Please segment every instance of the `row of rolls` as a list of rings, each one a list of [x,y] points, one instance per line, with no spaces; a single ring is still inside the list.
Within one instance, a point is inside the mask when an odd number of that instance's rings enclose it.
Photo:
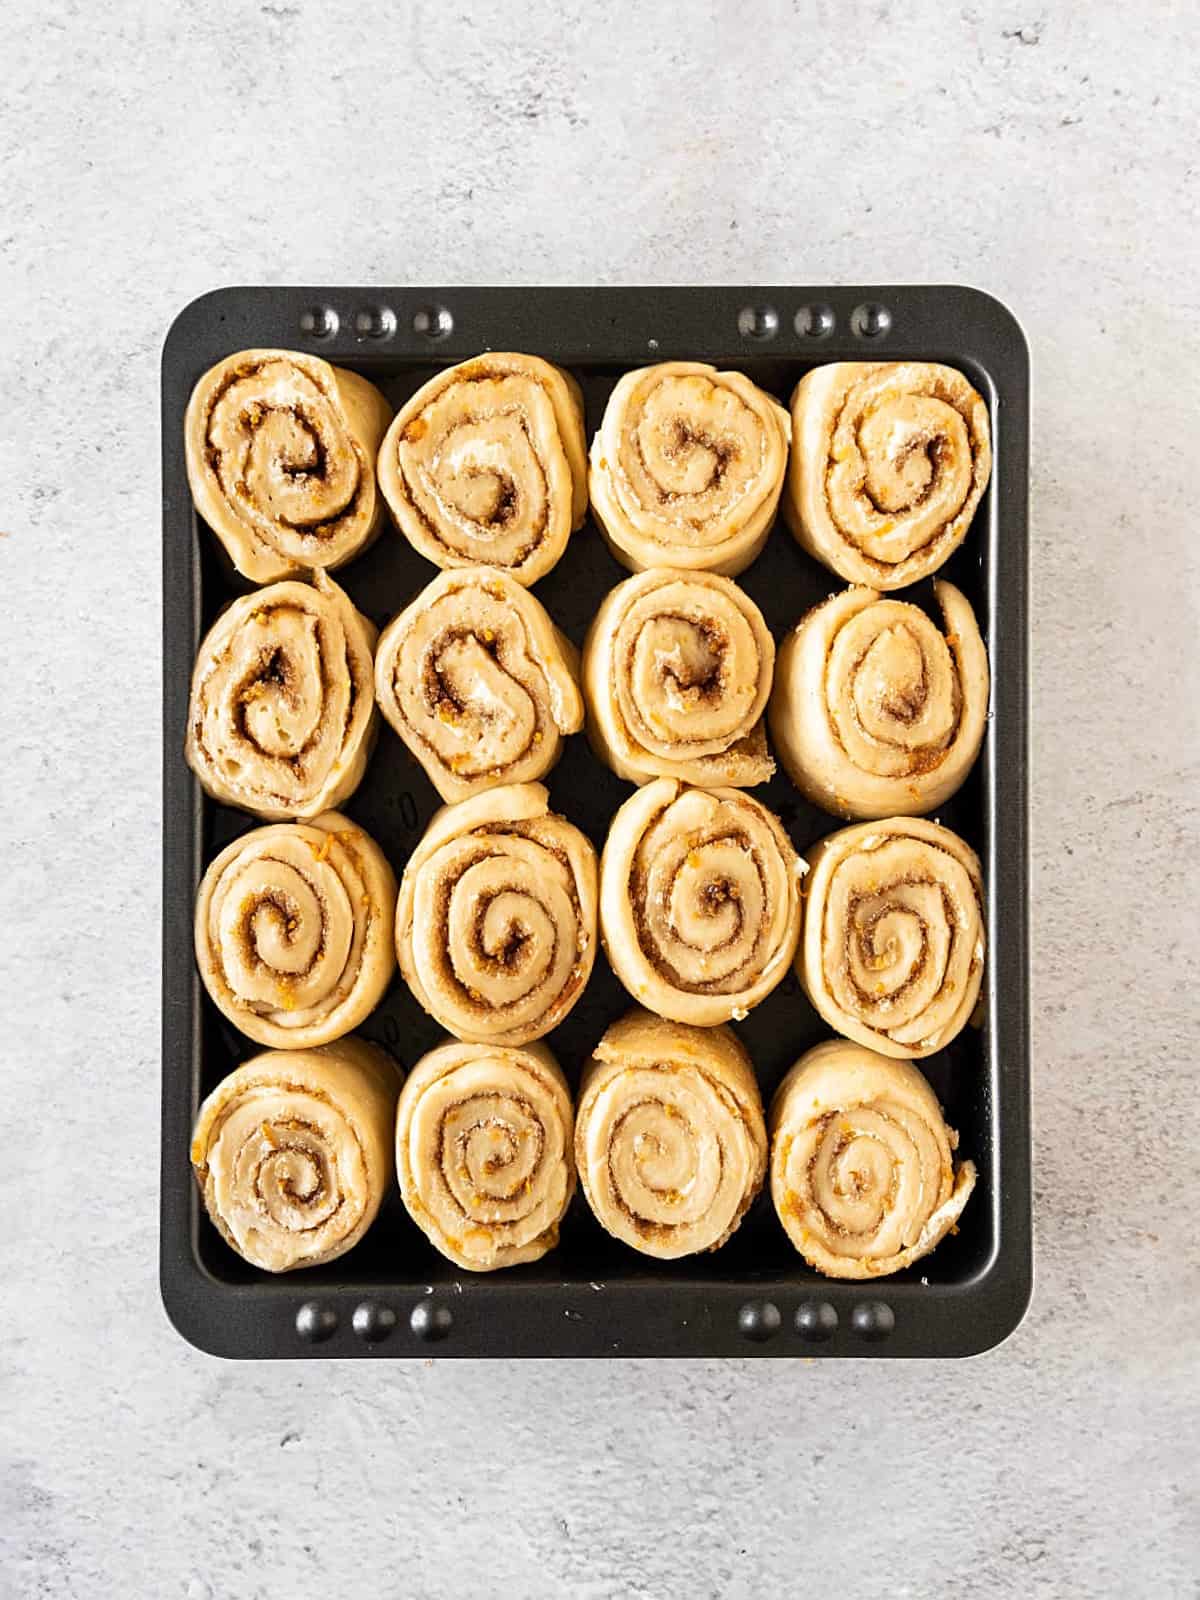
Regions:
[[[758,606],[732,579],[658,567],[619,582],[602,600],[578,653],[536,597],[498,567],[441,573],[379,633],[325,573],[269,585],[229,604],[201,643],[193,675],[186,739],[186,757],[211,796],[265,819],[312,818],[347,801],[363,777],[382,714],[447,803],[544,777],[559,759],[566,738],[584,728],[596,756],[622,778],[638,784],[665,777],[701,787],[754,788],[776,772],[766,731],[789,777],[813,804],[846,819],[926,814],[944,804],[966,779],[984,738],[990,685],[987,653],[970,601],[948,580],[933,584],[942,624],[913,602],[854,586],[813,607],[785,637],[779,651]]]
[[[533,355],[495,351],[446,368],[420,387],[395,415],[381,392],[363,377],[305,353],[250,348],[225,358],[202,377],[191,395],[185,426],[186,461],[194,501],[240,573],[260,585],[306,570],[334,570],[360,553],[381,530],[385,504],[398,531],[425,557],[443,569],[496,566],[527,587],[555,566],[590,507],[616,558],[633,571],[664,567],[737,575],[759,555],[780,507],[797,540],[816,558],[849,582],[886,591],[903,587],[935,572],[964,539],[991,472],[988,406],[961,371],[933,362],[837,362],[814,368],[799,381],[787,410],[744,375],[692,361],[670,361],[627,373],[615,385],[588,454],[581,391],[571,374]]]
[[[599,861],[588,837],[550,807],[540,783],[497,789],[440,809],[409,858],[399,883],[377,842],[342,813],[250,830],[220,851],[203,875],[196,903],[193,939],[201,979],[218,1010],[246,1037],[272,1048],[319,1048],[358,1028],[381,1000],[397,967],[416,1001],[445,1029],[464,1042],[521,1047],[543,1038],[562,1022],[585,991],[601,941],[611,968],[635,1002],[668,1021],[706,1028],[744,1019],[794,968],[813,1007],[835,1032],[892,1058],[922,1059],[949,1045],[970,1019],[979,999],[985,952],[984,890],[979,858],[957,834],[925,818],[898,818],[840,828],[799,858],[777,816],[743,790],[694,788],[661,778],[639,788],[616,812]]]
[[[374,1220],[395,1176],[406,1211],[440,1253],[465,1270],[482,1272],[539,1259],[552,1248],[577,1185],[605,1231],[647,1256],[672,1260],[721,1247],[733,1233],[766,1182],[785,1234],[810,1266],[829,1277],[867,1279],[897,1272],[927,1254],[955,1225],[976,1181],[973,1163],[956,1160],[957,1135],[945,1123],[936,1096],[918,1068],[841,1039],[817,1045],[793,1064],[765,1113],[750,1058],[731,1029],[684,1026],[637,1007],[607,1029],[585,1069],[574,1105],[561,1068],[546,1045],[502,1046],[449,1039],[420,1058],[406,1078],[387,1053],[356,1035],[313,1049],[263,1052],[235,1070],[202,1103],[190,1157],[210,1216],[226,1241],[255,1267],[277,1273],[333,1260],[357,1244]]]

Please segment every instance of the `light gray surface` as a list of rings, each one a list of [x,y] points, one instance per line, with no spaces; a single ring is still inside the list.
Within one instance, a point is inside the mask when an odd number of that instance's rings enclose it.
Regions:
[[[0,144],[0,659],[3,1071],[0,1594],[222,1597],[313,1593],[513,1595],[1170,1595],[1198,1593],[1196,1027],[1197,530],[1194,503],[1198,348],[1195,24],[1179,6],[717,5],[625,23],[615,7],[549,4],[380,10],[350,3],[18,4],[6,9]],[[196,292],[227,282],[591,281],[969,281],[1004,297],[1028,328],[1036,372],[1034,513],[1037,1292],[1029,1320],[998,1354],[955,1366],[853,1363],[223,1365],[187,1349],[166,1324],[157,1296],[159,625],[157,358],[167,321]]]

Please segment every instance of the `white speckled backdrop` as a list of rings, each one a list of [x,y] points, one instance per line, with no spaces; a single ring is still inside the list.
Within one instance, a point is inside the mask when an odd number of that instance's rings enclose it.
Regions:
[[[0,136],[0,718],[4,1153],[0,1163],[0,1592],[5,1596],[559,1595],[1164,1596],[1200,1593],[1196,1050],[1198,531],[1190,494],[1200,430],[1195,21],[1187,4],[901,4],[490,5],[17,0],[5,8]],[[1009,301],[1029,332],[1035,367],[1034,596],[1037,1292],[1026,1324],[998,1353],[958,1365],[808,1362],[226,1365],[185,1348],[160,1311],[156,1279],[159,839],[158,349],[173,311],[203,289],[228,282],[591,281],[970,281]]]

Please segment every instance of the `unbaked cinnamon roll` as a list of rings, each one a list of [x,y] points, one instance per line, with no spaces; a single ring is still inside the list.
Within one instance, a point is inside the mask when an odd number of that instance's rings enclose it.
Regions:
[[[401,1073],[383,1051],[359,1038],[346,1038],[320,1048],[261,1053],[228,1075],[202,1103],[192,1137],[191,1161],[208,1214],[226,1242],[253,1266],[275,1273],[331,1262],[357,1244],[374,1220],[391,1179],[391,1144]]]
[[[589,736],[598,756],[621,777],[637,782],[656,776],[673,776],[690,783],[744,787],[768,781],[773,772],[762,720],[771,687],[775,655],[774,641],[757,606],[732,580],[715,574],[652,569],[618,584],[603,601],[584,642],[583,665]]]
[[[816,367],[799,381],[791,400],[793,445],[783,506],[796,539],[816,558],[848,581],[887,591],[911,584],[937,570],[964,540],[992,470],[987,403],[959,371],[933,362],[889,363],[845,362]]]
[[[522,1046],[552,1030],[573,1007],[588,981],[596,953],[596,855],[587,837],[563,818],[550,812],[546,788],[536,783],[491,789],[437,812],[404,871],[397,910],[396,941],[401,971],[420,1005],[461,1041]]]
[[[375,658],[375,694],[383,715],[422,765],[444,801],[455,802],[481,790],[540,778],[559,760],[563,738],[583,726],[583,703],[578,681],[578,657],[570,641],[559,632],[538,600],[507,573],[493,567],[442,572],[381,634]]]
[[[782,492],[790,433],[788,412],[739,372],[721,372],[701,362],[674,361],[626,373],[613,390],[591,449],[589,483],[592,508],[615,557],[634,571],[657,567],[707,570],[734,576],[750,564],[764,545]]]
[[[406,1082],[397,1109],[396,1157],[401,1196],[412,1218],[442,1254],[469,1271],[486,1271],[539,1259],[557,1243],[559,1225],[575,1189],[572,1105],[565,1078],[549,1049],[539,1043],[520,1048],[449,1041],[420,1058]]]
[[[986,949],[982,873],[976,853],[951,830],[924,819],[896,817],[842,829],[810,849],[804,925],[796,970],[812,1004],[828,1024],[840,1034],[893,1058],[926,1057],[955,1038],[972,1014],[979,995]]]
[[[480,565],[502,568],[522,585],[532,585],[555,565],[565,550],[569,534],[582,524],[587,508],[586,455],[581,394],[573,377],[539,357],[492,351],[441,372],[418,390],[397,414],[382,444],[378,463],[379,483],[399,530],[422,555],[444,569]]]
[[[959,1136],[946,1125],[936,1097],[922,1073],[908,1061],[896,1061],[846,1041],[831,1041],[813,1048],[800,1058],[781,1083],[771,1105],[771,1189],[775,1208],[792,1243],[816,1271],[835,1278],[866,1279],[898,1272],[929,1253],[955,1225],[977,1181],[973,1162],[953,1163]]]
[[[185,747],[185,757],[208,794],[265,819],[310,818],[343,802],[356,790],[365,770],[376,726],[371,657],[377,631],[333,581],[318,571],[312,585],[297,581],[279,583],[236,600],[221,614],[200,645],[193,673]]]
[[[827,600],[806,615],[781,645],[769,715],[773,742],[791,779],[815,805],[846,817],[871,818],[932,812],[958,790],[975,760],[985,732],[989,687],[988,657],[970,604],[958,589],[942,579],[933,584],[944,620],[941,630],[919,606],[854,587]]]
[[[800,877],[805,869],[779,820],[759,802],[736,789],[688,789],[674,779],[659,779],[638,790],[615,814],[601,860],[600,927],[611,966],[632,997],[662,1017],[706,1027],[742,1017],[782,981],[795,954],[801,917]]]
[[[305,569],[334,569],[356,556],[379,531],[382,513],[375,482],[375,458],[393,412],[381,393],[363,377],[310,355],[278,349],[251,349],[235,353],[205,373],[192,392],[185,418],[185,456],[190,489],[198,511],[224,546],[237,570],[254,583],[265,583]]]
[[[242,1033],[262,1044],[282,1048],[312,1047],[341,1037],[362,1022],[382,998],[394,970],[394,912],[397,890],[393,873],[377,844],[345,816],[331,811],[309,823],[283,824],[252,830],[226,847],[206,870],[197,899],[194,927],[196,959],[205,987],[217,1007]]]
[[[667,1260],[717,1248],[731,1236],[762,1185],[766,1169],[767,1141],[760,1096],[750,1059],[729,1027],[692,1028],[636,1009],[607,1029],[584,1073],[576,1116],[576,1160],[584,1193],[599,1222],[609,1233],[647,1255]]]

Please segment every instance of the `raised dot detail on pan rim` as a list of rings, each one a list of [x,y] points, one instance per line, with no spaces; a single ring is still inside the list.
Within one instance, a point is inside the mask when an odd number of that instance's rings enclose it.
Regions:
[[[352,1324],[355,1334],[366,1343],[378,1343],[390,1336],[398,1321],[396,1314],[390,1307],[371,1302],[364,1301],[356,1307],[353,1315]]]
[[[307,308],[300,316],[300,330],[310,337],[320,339],[332,338],[337,332],[339,327],[339,318],[337,313],[331,306],[318,305]]]
[[[795,1316],[795,1327],[800,1336],[814,1342],[827,1340],[837,1331],[839,1320],[836,1308],[828,1301],[805,1301],[798,1307]]]
[[[778,1308],[771,1300],[745,1302],[738,1312],[738,1328],[744,1337],[755,1342],[764,1342],[778,1333],[782,1325],[782,1318]]]
[[[430,1342],[444,1339],[450,1332],[453,1325],[453,1316],[446,1306],[423,1300],[414,1307],[409,1318],[411,1331],[419,1338]]]
[[[802,306],[796,311],[793,321],[795,332],[803,338],[815,340],[827,338],[836,328],[836,316],[832,307],[824,302],[811,302]]]
[[[454,327],[454,319],[448,308],[439,304],[429,304],[419,308],[413,313],[412,327],[415,332],[433,340],[444,338],[452,332]]]
[[[775,337],[779,329],[779,317],[774,307],[767,305],[745,305],[739,311],[737,321],[738,330],[742,337],[760,342],[764,342]]]
[[[338,1324],[337,1314],[332,1308],[315,1301],[307,1301],[298,1308],[295,1318],[296,1333],[303,1339],[311,1343],[318,1343],[327,1340],[336,1331]]]
[[[874,1341],[884,1339],[894,1331],[895,1323],[895,1314],[890,1305],[881,1301],[861,1302],[853,1308],[851,1326],[855,1334],[861,1338]]]
[[[393,336],[397,326],[395,313],[389,306],[383,305],[362,306],[356,313],[354,323],[356,336],[362,339],[385,339]]]
[[[886,337],[892,331],[892,317],[887,307],[879,302],[864,302],[855,308],[851,315],[850,328],[855,337],[872,340]]]

